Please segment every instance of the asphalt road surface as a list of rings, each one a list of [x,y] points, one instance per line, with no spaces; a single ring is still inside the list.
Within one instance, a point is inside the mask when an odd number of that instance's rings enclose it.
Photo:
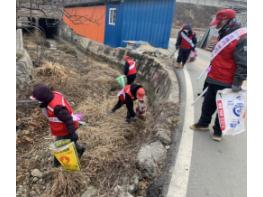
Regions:
[[[221,142],[216,142],[211,139],[209,132],[204,132],[194,131],[193,135],[191,163],[190,167],[186,197],[246,197],[247,195],[247,152],[247,137],[246,132],[236,136],[225,136]],[[199,75],[208,65],[211,53],[203,50],[198,50],[198,57],[195,62],[187,64],[186,69],[190,76],[193,89],[194,100],[197,96],[197,93],[201,92],[204,81],[204,77],[198,80]],[[194,106],[194,117],[195,123],[200,117],[202,103],[203,99],[200,99]],[[212,127],[214,121],[212,121],[210,127]]]

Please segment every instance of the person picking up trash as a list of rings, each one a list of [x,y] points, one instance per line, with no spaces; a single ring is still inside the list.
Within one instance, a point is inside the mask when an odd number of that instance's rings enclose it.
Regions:
[[[118,101],[111,111],[113,113],[120,108],[125,104],[127,109],[127,113],[126,120],[129,124],[131,121],[135,121],[136,112],[135,114],[134,110],[134,102],[137,98],[140,103],[144,103],[145,90],[144,89],[141,85],[136,84],[132,84],[130,85],[126,85],[118,94]],[[142,110],[141,113],[143,113]]]
[[[202,111],[201,116],[198,122],[194,124],[189,128],[196,130],[209,131],[209,125],[211,122],[213,114],[215,113],[217,108],[216,103],[216,96],[218,91],[227,88],[232,88],[232,92],[240,92],[242,83],[246,79],[247,75],[247,35],[246,28],[242,28],[240,24],[236,21],[236,12],[231,9],[223,9],[218,11],[215,17],[210,24],[210,26],[215,26],[219,31],[218,43],[217,43],[212,52],[212,57],[209,68],[207,70],[207,77],[205,81],[207,90],[205,94],[204,100],[202,106]],[[216,141],[222,141],[222,133],[217,113],[215,121],[213,128],[212,139]]]
[[[33,90],[32,96],[30,98],[37,101],[41,102],[40,107],[45,116],[48,118],[50,127],[51,133],[55,138],[56,141],[64,139],[70,139],[73,143],[74,141],[79,157],[81,157],[86,149],[77,143],[78,139],[78,136],[76,132],[79,126],[78,119],[75,115],[72,108],[68,102],[61,93],[56,91],[52,91],[49,87],[43,84],[38,84],[40,85],[35,86]],[[53,167],[57,167],[61,165],[58,160],[54,157]]]
[[[124,56],[125,63],[124,68],[124,74],[126,75],[127,79],[127,84],[131,84],[135,81],[136,77],[137,70],[136,69],[136,63],[132,57],[125,55],[127,56]]]

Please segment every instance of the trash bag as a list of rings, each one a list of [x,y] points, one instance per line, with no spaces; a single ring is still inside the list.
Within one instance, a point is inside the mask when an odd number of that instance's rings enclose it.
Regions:
[[[191,62],[195,61],[197,56],[197,52],[192,50],[189,56],[189,62]]]
[[[246,91],[242,90],[236,93],[231,90],[232,89],[225,89],[218,91],[216,97],[216,102],[219,121],[223,136],[224,135],[236,135],[241,133],[245,131],[246,129]]]
[[[123,88],[124,88],[127,83],[127,79],[125,75],[122,75],[118,77],[117,76],[116,80],[122,89]]]
[[[138,102],[138,107],[137,105],[135,112],[136,110],[136,115],[141,119],[145,119],[146,107],[145,103],[143,102]]]

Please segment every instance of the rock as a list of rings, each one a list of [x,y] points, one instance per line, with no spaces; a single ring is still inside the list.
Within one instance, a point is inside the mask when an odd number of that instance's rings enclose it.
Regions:
[[[34,177],[42,178],[43,177],[43,173],[38,169],[35,169],[31,171],[31,175]]]
[[[97,193],[97,189],[93,186],[89,186],[85,192],[80,196],[83,197],[95,197]]]
[[[133,195],[128,192],[127,193],[127,188],[128,187],[124,186],[117,185],[114,189],[114,191],[117,195],[119,197],[133,197]]]
[[[34,177],[32,181],[34,182],[32,183],[36,183],[38,181],[38,177]]]
[[[169,134],[170,134],[170,131],[168,130],[162,129],[158,129],[158,130],[155,136],[156,136],[158,140],[159,140],[165,145],[171,144],[171,138]]]
[[[24,134],[27,135],[31,132],[28,130],[24,130]]]
[[[136,186],[138,185],[132,184],[128,186],[128,192],[132,194],[134,194],[137,190],[138,187]]]
[[[139,181],[139,176],[136,174],[135,173],[131,179],[131,182],[136,185],[138,185]]]
[[[35,191],[31,191],[30,194],[30,196],[35,196],[36,194],[36,192]]]
[[[43,179],[39,179],[38,183],[39,183],[43,185],[45,182]]]
[[[159,178],[155,180],[154,181],[147,189],[147,195],[145,196],[149,197],[153,197],[162,196],[161,193],[162,195],[162,190],[164,182],[164,178],[162,177]]]
[[[166,150],[160,141],[157,141],[150,144],[147,144],[142,147],[137,155],[136,163],[138,166],[138,167],[142,172],[144,176],[148,178],[152,178],[157,176],[158,168],[159,168],[158,165],[162,163],[166,157]]]

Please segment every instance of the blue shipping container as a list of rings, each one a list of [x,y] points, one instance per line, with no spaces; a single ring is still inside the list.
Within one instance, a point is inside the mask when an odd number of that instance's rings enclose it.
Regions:
[[[175,4],[175,0],[126,0],[122,3],[108,3],[106,7],[107,11],[106,16],[106,23],[105,38],[104,43],[113,47],[126,46],[124,41],[129,40],[144,41],[148,42],[155,47],[167,48],[168,46],[173,19]]]

